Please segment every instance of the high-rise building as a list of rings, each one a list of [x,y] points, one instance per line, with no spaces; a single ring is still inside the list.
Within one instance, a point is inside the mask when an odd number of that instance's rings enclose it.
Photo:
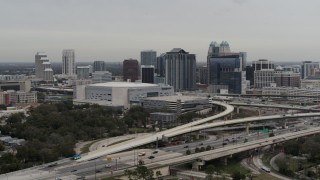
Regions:
[[[165,73],[166,83],[174,87],[175,91],[184,90],[192,90],[196,88],[196,59],[195,54],[190,54],[182,49],[180,48],[175,48],[168,52],[167,52],[165,56],[166,68]]]
[[[254,68],[251,66],[246,66],[246,70],[245,68],[246,72],[246,81],[247,79],[250,83],[250,87],[254,85]]]
[[[154,83],[154,79],[155,69],[153,65],[141,65],[141,77],[142,83],[152,83],[152,84]]]
[[[89,79],[90,74],[90,70],[91,66],[77,66],[77,79]]]
[[[145,51],[141,51],[140,55],[141,61],[141,65],[153,65],[156,69],[157,65],[156,56],[157,52],[152,50],[147,50]]]
[[[112,80],[112,73],[108,71],[97,71],[93,73],[92,74],[92,82],[95,83],[100,83],[111,82]]]
[[[266,70],[273,69],[274,69],[274,64],[270,61],[266,59],[259,59],[258,61],[254,61],[252,62],[252,66],[254,70],[254,71],[268,69]]]
[[[260,59],[256,61],[253,61],[252,63],[252,67],[254,71],[254,88],[259,88],[270,87],[272,83],[275,83],[274,74],[275,73],[274,68],[275,68],[273,63],[270,61],[266,59]]]
[[[158,57],[157,58],[157,63],[156,70],[155,70],[159,77],[165,77],[165,67],[166,69],[165,62],[165,53],[163,53]]]
[[[274,73],[275,73],[274,69],[264,69],[260,70],[254,71],[254,88],[259,88],[270,87],[272,83],[275,83],[274,77]]]
[[[43,79],[41,80],[48,81],[53,81],[53,71],[51,65],[47,56],[44,52],[38,52],[35,56],[35,72],[36,78]]]
[[[105,67],[105,62],[103,61],[94,61],[93,66],[93,72],[98,71],[105,71],[106,70]]]
[[[292,71],[276,71],[274,74],[274,79],[277,86],[278,87],[300,87],[300,82],[301,78],[300,73],[295,73]]]
[[[246,65],[246,52],[231,52],[229,45],[226,41],[222,41],[220,45],[216,42],[212,42],[209,46],[207,63],[208,71],[208,85],[209,83],[208,89],[210,92],[217,93],[227,92],[229,93],[240,94],[245,93],[246,85],[247,87],[246,80],[246,73],[245,69]]]
[[[62,51],[62,74],[69,76],[74,76],[76,74],[75,71],[75,54],[74,50],[70,49],[67,49]]]
[[[315,72],[320,69],[319,64],[319,62],[305,61],[304,60],[301,68],[301,79],[306,79],[311,76],[315,76]]]
[[[139,64],[137,60],[133,59],[127,59],[129,60],[124,60],[123,63],[123,79],[124,81],[128,81],[130,79],[131,82],[136,82],[134,81],[138,80],[139,76]]]
[[[204,66],[196,68],[198,69],[199,78],[198,82],[201,84],[208,84],[208,70],[207,66]]]

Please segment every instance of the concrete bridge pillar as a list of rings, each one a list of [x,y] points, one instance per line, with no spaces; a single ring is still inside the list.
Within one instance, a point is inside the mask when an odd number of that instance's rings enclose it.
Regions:
[[[236,107],[236,113],[239,114],[240,112],[240,107]]]
[[[249,134],[249,131],[250,123],[246,123],[246,133]]]
[[[197,141],[200,137],[200,134],[198,133],[197,132],[195,137]]]
[[[261,116],[261,109],[258,109],[258,115]]]
[[[224,158],[223,159],[224,165],[226,166],[228,161],[226,160],[229,158],[226,157]]]
[[[192,169],[195,170],[201,170],[204,165],[205,165],[205,161],[201,160],[197,160],[193,162],[192,165]]]

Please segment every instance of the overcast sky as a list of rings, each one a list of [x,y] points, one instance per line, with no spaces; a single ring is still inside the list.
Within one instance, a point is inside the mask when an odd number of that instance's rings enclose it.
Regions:
[[[129,58],[135,58],[140,60],[140,51],[151,49],[155,50],[159,53],[170,51],[172,48],[179,47],[197,56],[197,61],[205,61],[208,47],[211,41],[220,42],[224,40],[228,41],[233,52],[244,51],[248,53],[248,60],[267,59],[274,61],[286,61],[319,60],[320,51],[319,47],[320,35],[320,0],[182,0],[0,0],[0,62],[18,61],[33,62],[35,53],[39,51],[46,51],[51,61],[61,61],[61,49],[75,49],[76,61],[91,61],[95,60],[118,61]]]

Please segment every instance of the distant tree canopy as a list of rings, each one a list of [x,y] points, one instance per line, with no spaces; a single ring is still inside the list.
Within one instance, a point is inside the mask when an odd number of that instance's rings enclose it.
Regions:
[[[148,115],[142,108],[138,107],[131,109],[125,114],[123,118],[119,118],[123,111],[94,105],[89,105],[75,106],[70,102],[62,102],[53,104],[43,104],[30,110],[28,118],[23,114],[15,114],[9,117],[5,126],[0,126],[1,133],[14,137],[27,139],[27,143],[23,146],[17,148],[17,153],[14,157],[8,156],[4,156],[0,158],[0,173],[4,173],[15,170],[43,163],[54,161],[60,158],[69,157],[74,154],[74,145],[80,140],[86,141],[105,137],[122,135],[128,132],[128,127],[138,127],[142,126],[146,127],[146,120]],[[6,161],[2,160],[7,157]]]

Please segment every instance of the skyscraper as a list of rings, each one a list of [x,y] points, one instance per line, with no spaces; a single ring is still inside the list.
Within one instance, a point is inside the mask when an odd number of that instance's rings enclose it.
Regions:
[[[156,70],[155,70],[158,76],[160,77],[164,77],[165,75],[165,67],[166,69],[165,62],[165,53],[163,53],[158,57],[156,58],[157,62]]]
[[[154,66],[150,65],[141,65],[141,77],[142,83],[154,83],[154,76],[155,70]]]
[[[90,71],[90,67],[92,66],[77,66],[77,79],[89,79]]]
[[[41,80],[48,81],[52,81],[53,79],[53,71],[50,63],[48,58],[47,57],[46,53],[42,52],[38,52],[35,56],[35,72],[36,78],[43,79]]]
[[[105,62],[103,61],[94,61],[93,66],[93,72],[98,71],[105,71]]]
[[[301,62],[303,63],[301,69],[301,79],[306,79],[311,76],[315,76],[315,70],[319,70],[320,66],[319,67],[319,62],[305,61]]]
[[[152,50],[147,50],[145,51],[141,51],[140,55],[141,61],[141,65],[153,65],[156,69],[157,65],[156,56],[157,52]]]
[[[233,93],[238,94],[245,93],[246,83],[246,74],[245,70],[246,62],[246,52],[231,52],[229,45],[226,41],[222,41],[220,45],[216,42],[212,42],[209,46],[207,63],[208,71],[208,80],[209,84],[208,91],[215,93],[219,93],[226,89],[228,93]]]
[[[70,49],[67,49],[62,51],[62,74],[69,76],[74,76],[76,74],[75,71],[75,54],[74,50]]]
[[[132,81],[130,82],[136,82],[134,81],[138,80],[139,76],[139,64],[137,60],[133,59],[127,59],[129,60],[124,60],[123,63],[123,80],[126,81],[129,79]]]
[[[196,85],[196,59],[195,54],[190,54],[182,49],[180,48],[175,48],[168,52],[166,53],[165,58],[166,64],[166,68],[165,73],[166,83],[174,87],[175,91],[184,90],[191,90],[195,89]]]

